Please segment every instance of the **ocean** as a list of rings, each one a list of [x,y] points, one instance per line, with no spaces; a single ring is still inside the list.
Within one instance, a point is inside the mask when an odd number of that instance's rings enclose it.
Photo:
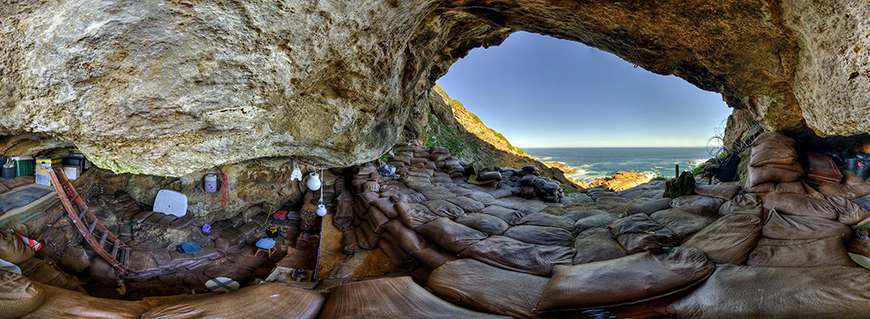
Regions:
[[[658,175],[668,178],[675,177],[674,164],[680,164],[680,170],[692,170],[697,164],[702,163],[711,157],[706,147],[692,147],[688,148],[523,148],[525,152],[543,162],[561,162],[579,170],[575,173],[565,174],[579,182],[589,182],[596,178],[612,176],[618,171],[625,171],[641,173],[651,177]]]

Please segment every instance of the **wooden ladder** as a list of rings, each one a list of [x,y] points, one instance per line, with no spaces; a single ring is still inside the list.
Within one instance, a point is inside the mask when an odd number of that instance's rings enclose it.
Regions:
[[[89,245],[103,258],[115,268],[124,273],[129,273],[128,266],[131,250],[126,244],[121,241],[103,225],[89,209],[82,198],[79,195],[60,167],[55,167],[48,170],[49,175],[52,185],[57,193],[64,208],[67,214]],[[104,248],[108,244],[111,248],[111,253]]]

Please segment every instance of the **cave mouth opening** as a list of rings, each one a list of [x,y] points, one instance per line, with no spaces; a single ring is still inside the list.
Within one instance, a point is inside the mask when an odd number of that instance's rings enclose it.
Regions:
[[[446,74],[436,82],[448,95],[455,113],[466,109],[483,128],[468,130],[484,139],[493,139],[491,135],[506,141],[509,148],[531,155],[544,162],[561,162],[567,177],[584,182],[614,174],[618,171],[631,171],[650,176],[672,177],[675,163],[685,169],[691,169],[717,154],[721,148],[725,121],[732,112],[720,94],[703,90],[674,75],[663,76],[646,70],[615,55],[580,43],[527,32],[512,33],[500,46],[473,49],[463,58],[454,63]]]

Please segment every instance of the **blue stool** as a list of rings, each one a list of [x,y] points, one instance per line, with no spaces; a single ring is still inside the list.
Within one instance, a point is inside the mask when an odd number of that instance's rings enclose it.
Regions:
[[[276,252],[275,244],[276,244],[275,240],[271,238],[260,238],[255,245],[258,248],[254,255],[255,257],[262,251],[266,251],[268,255],[269,259],[271,259],[272,254]]]

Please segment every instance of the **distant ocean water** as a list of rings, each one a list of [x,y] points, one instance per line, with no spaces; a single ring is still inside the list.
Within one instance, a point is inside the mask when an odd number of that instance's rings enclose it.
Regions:
[[[702,163],[711,157],[706,147],[694,147],[690,148],[528,148],[524,148],[525,152],[535,157],[540,161],[565,163],[571,167],[578,169],[577,173],[565,174],[579,182],[588,182],[596,178],[612,176],[618,171],[625,171],[641,173],[651,177],[658,175],[668,178],[674,177],[674,165],[679,163],[681,171],[693,169],[697,164]]]

